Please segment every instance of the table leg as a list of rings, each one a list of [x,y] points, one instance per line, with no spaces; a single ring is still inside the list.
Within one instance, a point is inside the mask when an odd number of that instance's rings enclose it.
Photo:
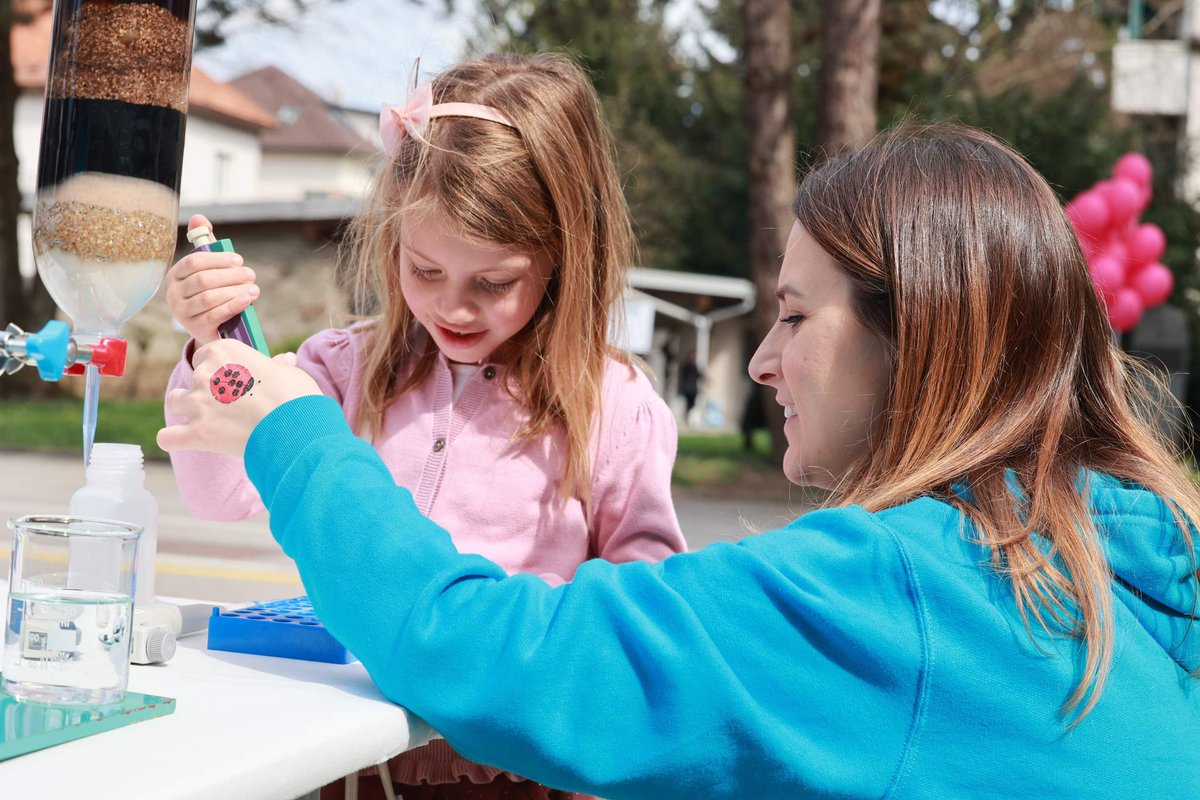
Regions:
[[[388,768],[388,762],[377,764],[377,769],[383,788],[384,794],[387,800],[397,800],[394,790],[389,769]]]

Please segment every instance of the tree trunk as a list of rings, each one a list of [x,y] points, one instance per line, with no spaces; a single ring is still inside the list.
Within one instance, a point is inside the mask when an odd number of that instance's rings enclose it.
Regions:
[[[11,0],[5,0],[0,3],[0,327],[17,320],[24,302],[24,288],[19,269],[16,229],[19,206],[19,192],[17,182],[17,164],[13,127],[17,92],[12,61],[11,38],[13,15]]]
[[[821,0],[821,67],[820,104],[817,128],[817,146],[829,157],[864,146],[875,133],[877,121],[877,99],[879,83],[879,53],[881,29],[881,0]]]
[[[14,126],[16,101],[18,96],[12,59],[11,38],[13,21],[26,18],[41,7],[38,3],[0,0],[0,329],[13,322],[27,331],[38,331],[45,323],[54,317],[55,305],[37,276],[26,282],[20,273],[17,229],[21,198],[18,183],[18,161],[15,148]],[[0,397],[31,396],[44,397],[55,392],[56,387],[38,379],[36,370],[30,367],[10,376],[0,376]]]
[[[796,186],[794,155],[795,138],[790,111],[790,83],[791,69],[789,0],[746,0],[744,4],[747,150],[748,154],[748,210],[750,225],[750,271],[757,288],[758,299],[755,317],[759,339],[765,336],[777,319],[778,302],[775,296],[780,263],[792,222],[791,204]],[[765,413],[775,455],[781,455],[786,447],[782,415],[769,392],[764,392]]]

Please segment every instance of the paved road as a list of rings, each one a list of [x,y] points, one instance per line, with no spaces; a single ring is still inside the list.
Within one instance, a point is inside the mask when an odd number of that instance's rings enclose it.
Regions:
[[[227,603],[296,596],[304,592],[293,564],[281,551],[269,533],[265,514],[255,519],[236,523],[218,523],[195,519],[184,509],[169,464],[155,462],[147,465],[147,488],[155,495],[160,507],[156,586],[160,595],[201,598]],[[71,494],[85,482],[81,458],[7,452],[0,452],[0,517],[7,519],[31,513],[65,513]],[[682,527],[691,549],[698,549],[716,540],[737,540],[747,534],[776,528],[794,517],[786,497],[776,501],[678,497],[676,503]],[[0,535],[0,564],[6,564],[12,538],[6,529]],[[792,502],[801,510],[799,492]]]

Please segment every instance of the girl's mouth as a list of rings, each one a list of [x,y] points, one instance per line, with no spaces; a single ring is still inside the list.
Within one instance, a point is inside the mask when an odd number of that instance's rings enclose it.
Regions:
[[[438,324],[438,329],[442,339],[451,347],[460,348],[468,348],[473,346],[482,340],[486,334],[486,331],[467,332],[465,333],[454,331]]]

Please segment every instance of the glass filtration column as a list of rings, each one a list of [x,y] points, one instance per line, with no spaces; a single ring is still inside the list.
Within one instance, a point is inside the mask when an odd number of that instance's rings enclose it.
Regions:
[[[174,253],[178,224],[178,201],[192,52],[195,0],[56,0],[33,223],[34,256],[41,278],[57,305],[73,319],[75,339],[86,342],[117,335],[120,326],[152,298]],[[99,377],[89,365],[84,416],[85,462],[94,430]]]

